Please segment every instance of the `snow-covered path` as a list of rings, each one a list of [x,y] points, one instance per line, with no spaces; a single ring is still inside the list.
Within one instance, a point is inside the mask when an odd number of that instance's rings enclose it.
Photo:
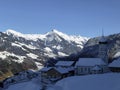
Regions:
[[[40,85],[40,80],[38,78],[34,78],[36,79],[33,79],[30,81],[16,84],[9,86],[8,89],[5,90],[40,90],[41,86]]]
[[[75,76],[66,78],[59,81],[53,86],[48,88],[47,90],[120,90],[120,73],[107,73],[105,74],[99,74],[80,76]]]

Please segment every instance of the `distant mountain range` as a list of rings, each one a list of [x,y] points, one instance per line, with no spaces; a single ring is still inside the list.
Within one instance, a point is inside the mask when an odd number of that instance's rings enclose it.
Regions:
[[[23,70],[30,69],[34,69],[41,68],[41,64],[42,65],[50,58],[55,58],[53,59],[60,57],[66,57],[71,55],[72,54],[77,54],[81,51],[85,44],[88,40],[88,38],[79,36],[74,36],[65,34],[56,30],[53,30],[43,35],[39,34],[23,34],[19,32],[17,32],[13,30],[8,30],[5,32],[0,32],[0,75],[4,75],[3,74],[8,72],[11,73],[15,73]]]

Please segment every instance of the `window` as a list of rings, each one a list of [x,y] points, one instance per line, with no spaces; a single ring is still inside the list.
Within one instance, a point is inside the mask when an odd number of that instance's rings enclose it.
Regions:
[[[88,68],[88,72],[90,72],[90,68]]]
[[[85,67],[85,71],[87,71],[87,67]]]
[[[83,68],[81,68],[81,72],[83,72]]]

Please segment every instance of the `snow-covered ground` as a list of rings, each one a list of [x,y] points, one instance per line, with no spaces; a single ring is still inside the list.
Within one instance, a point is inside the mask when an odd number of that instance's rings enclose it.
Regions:
[[[77,76],[69,77],[57,82],[55,85],[52,86],[48,86],[50,87],[46,90],[120,90],[120,73],[108,73],[104,74],[100,74],[92,75],[81,76]],[[28,82],[20,83],[9,86],[9,88],[5,90],[40,90],[41,88],[41,86],[40,79],[36,78]]]
[[[56,83],[55,86],[49,87],[50,88],[46,90],[120,90],[120,74],[116,73],[108,73],[106,74],[99,74],[93,75],[79,76],[69,77],[62,80]]]
[[[36,78],[35,78],[30,81],[16,84],[14,84],[8,87],[9,88],[4,90],[40,90],[41,88],[40,79]]]

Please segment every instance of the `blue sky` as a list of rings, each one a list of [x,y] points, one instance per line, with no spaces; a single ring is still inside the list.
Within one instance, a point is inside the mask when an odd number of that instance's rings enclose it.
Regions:
[[[120,32],[120,0],[0,0],[0,31],[4,32],[7,29],[13,29],[22,33],[38,33],[43,34],[52,30],[53,29],[57,29],[62,32],[68,34],[72,34],[85,36],[90,37],[100,36],[102,32],[102,28],[104,28],[104,32],[106,36],[107,35]]]

